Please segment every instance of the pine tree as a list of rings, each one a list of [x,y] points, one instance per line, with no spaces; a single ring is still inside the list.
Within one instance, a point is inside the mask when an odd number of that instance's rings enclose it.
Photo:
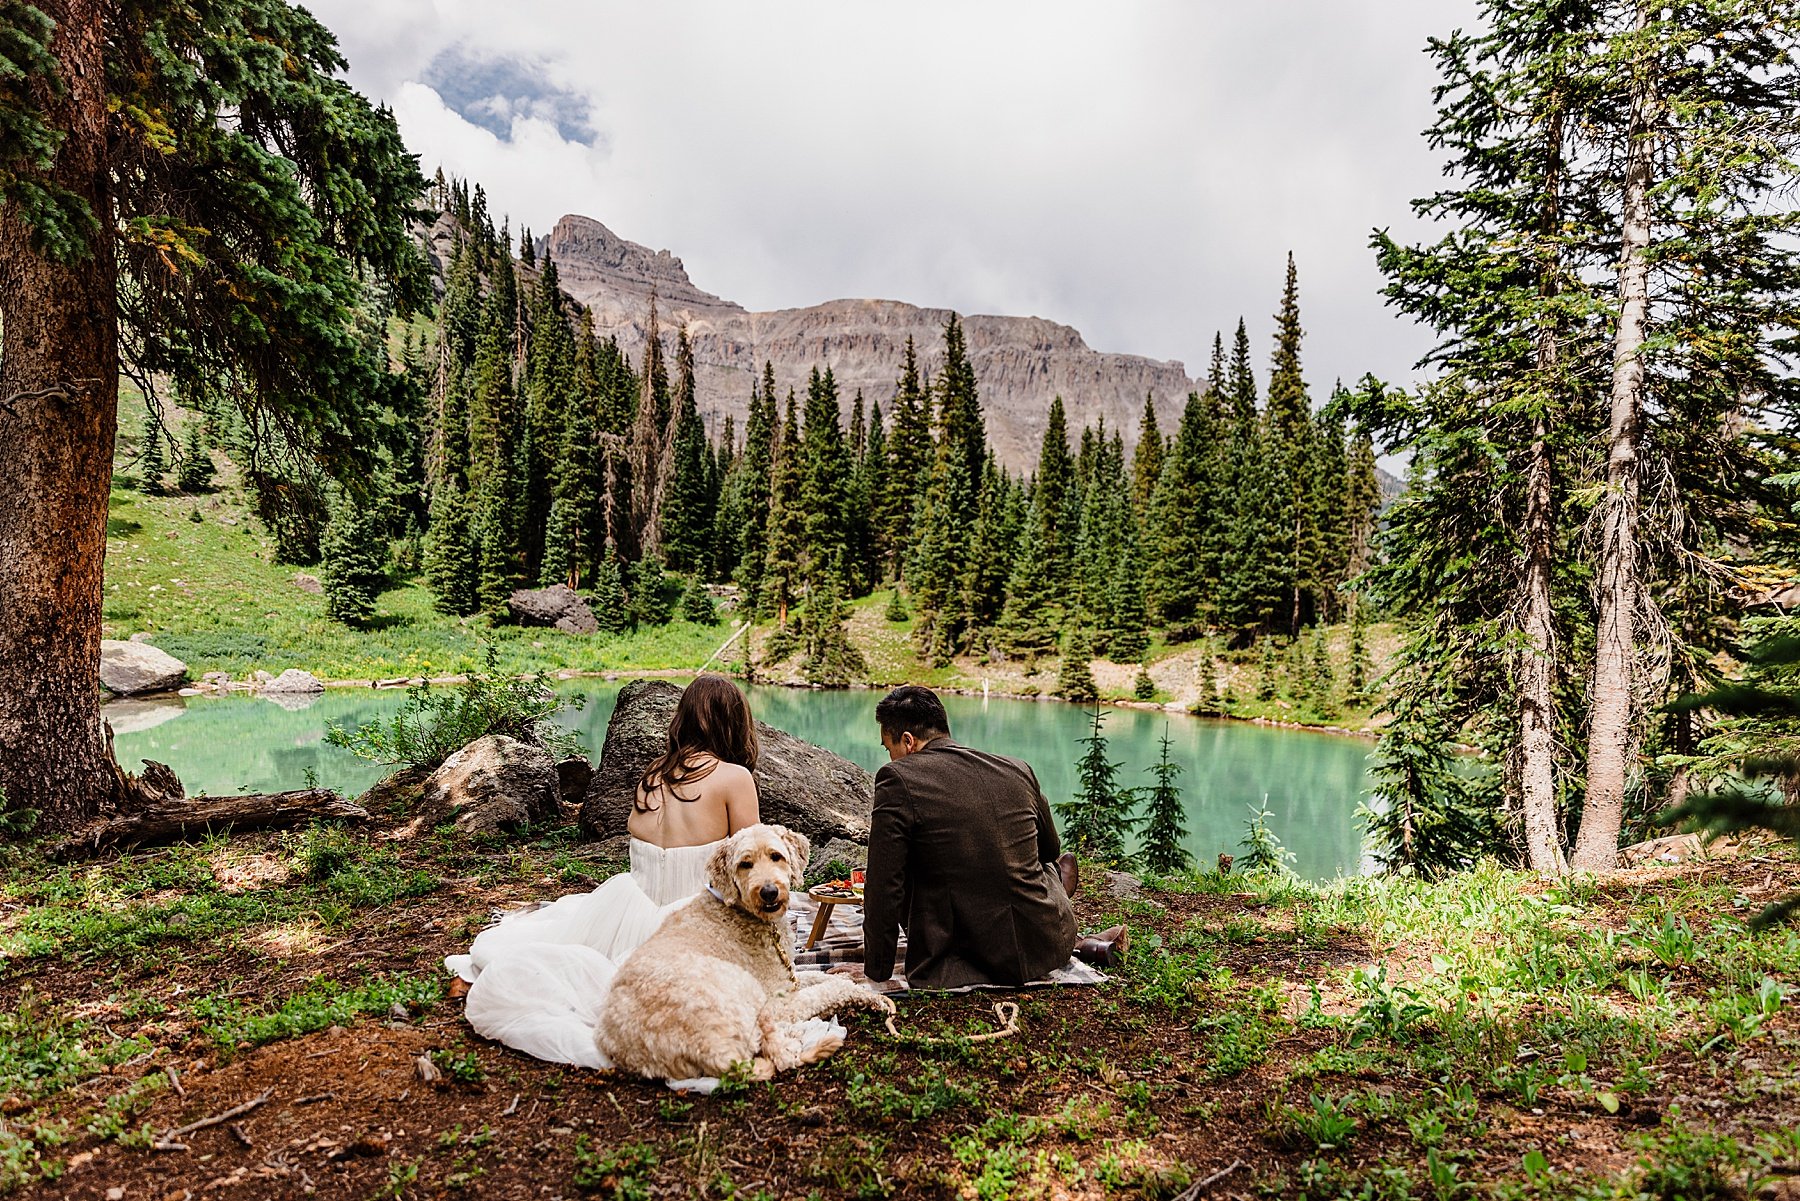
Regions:
[[[1347,669],[1348,694],[1345,699],[1352,705],[1363,705],[1367,699],[1371,666],[1366,641],[1365,626],[1361,604],[1353,596],[1352,601],[1352,622]]]
[[[1459,731],[1449,710],[1434,701],[1434,688],[1405,687],[1397,690],[1388,710],[1392,716],[1377,745],[1372,769],[1374,805],[1358,810],[1373,854],[1386,870],[1432,878],[1466,869],[1499,846],[1501,835],[1494,811],[1473,794],[1456,766]]]
[[[859,592],[870,592],[880,585],[889,557],[886,541],[887,533],[880,516],[880,507],[887,495],[887,440],[882,411],[878,404],[871,408],[867,442],[852,489],[854,522],[850,535],[852,549],[858,548]]]
[[[1140,663],[1138,674],[1134,677],[1133,692],[1134,698],[1141,701],[1149,701],[1154,697],[1156,690],[1156,684],[1148,669],[1148,663]]]
[[[1268,635],[1258,640],[1259,657],[1256,698],[1260,701],[1271,701],[1277,696],[1277,673],[1278,669],[1274,639]]]
[[[678,332],[677,381],[672,434],[663,472],[663,493],[658,515],[661,524],[660,545],[667,565],[677,571],[694,571],[706,565],[714,511],[709,499],[706,433],[697,409],[697,387],[692,347],[685,328]]]
[[[1315,628],[1312,642],[1309,687],[1309,705],[1320,718],[1330,719],[1338,714],[1335,677],[1323,628]]]
[[[753,387],[746,427],[744,449],[737,468],[738,491],[741,495],[742,520],[735,528],[742,532],[737,580],[745,595],[745,614],[755,614],[763,609],[763,583],[767,566],[768,530],[772,504],[771,485],[775,449],[780,433],[772,363],[765,361],[761,387]]]
[[[1081,856],[1102,864],[1117,864],[1125,861],[1125,844],[1134,823],[1132,812],[1137,801],[1135,791],[1118,784],[1119,765],[1108,758],[1108,744],[1103,729],[1105,713],[1098,705],[1092,710],[1093,730],[1080,741],[1087,749],[1077,763],[1079,792],[1069,800],[1056,805],[1063,824],[1064,842]]]
[[[1140,859],[1150,872],[1165,876],[1186,870],[1192,866],[1192,857],[1184,845],[1187,836],[1186,807],[1176,779],[1184,768],[1170,759],[1171,740],[1167,725],[1161,741],[1159,762],[1149,770],[1155,782],[1148,790]]]
[[[167,469],[163,441],[166,435],[163,424],[154,409],[150,408],[146,413],[140,445],[138,464],[139,491],[145,495],[158,496],[163,495],[165,490],[163,477]]]
[[[954,499],[967,512],[984,477],[984,463],[988,453],[985,426],[974,370],[968,358],[965,334],[957,315],[952,313],[944,328],[944,367],[937,381],[938,399],[938,438],[940,454],[948,454],[959,461],[962,472],[957,477],[968,490]]]
[[[1151,610],[1159,621],[1178,626],[1200,620],[1214,605],[1217,532],[1218,516],[1231,512],[1231,505],[1220,503],[1220,481],[1213,475],[1218,443],[1224,432],[1219,427],[1219,399],[1210,389],[1207,395],[1189,394],[1175,437],[1150,497],[1146,525],[1147,562],[1143,590]]]
[[[448,478],[434,493],[431,515],[424,544],[424,570],[435,607],[441,612],[457,616],[473,613],[479,608],[478,588],[479,567],[473,544],[467,501],[456,481]]]
[[[652,296],[646,325],[644,355],[634,419],[629,434],[631,483],[630,520],[641,553],[652,556],[660,554],[660,508],[664,481],[661,472],[671,400],[657,314],[656,297]]]
[[[186,437],[177,470],[177,487],[180,492],[191,495],[206,491],[211,485],[215,469],[205,437],[205,419],[197,414],[190,414],[186,423]]]
[[[1090,637],[1084,628],[1077,627],[1066,633],[1058,679],[1052,694],[1073,701],[1092,701],[1098,699],[1098,691],[1091,670],[1092,649]]]
[[[690,579],[682,596],[679,613],[682,620],[701,625],[716,625],[719,620],[718,610],[700,577],[696,575]]]
[[[630,607],[619,562],[609,544],[604,550],[594,574],[591,606],[601,631],[610,634],[616,634],[628,628],[630,621]]]
[[[789,608],[798,594],[804,549],[805,529],[801,498],[803,464],[795,395],[790,388],[787,399],[785,419],[773,451],[766,546],[761,593],[765,609],[771,611],[782,628],[787,626]]]
[[[321,579],[328,617],[343,624],[356,626],[365,625],[375,612],[377,597],[386,584],[386,549],[369,509],[351,496],[339,494],[322,539]]]
[[[956,497],[969,495],[973,491],[962,477],[963,467],[960,456],[940,455],[920,507],[916,534],[906,562],[905,576],[919,617],[914,633],[916,653],[926,662],[940,666],[948,664],[956,653],[963,630],[961,579],[966,562],[969,533],[966,508],[959,507]]]
[[[909,335],[904,352],[902,371],[894,396],[892,428],[887,444],[888,459],[880,520],[889,557],[889,575],[898,580],[904,571],[904,558],[933,465],[930,403],[921,381],[913,339]]]
[[[828,367],[822,375],[816,367],[810,373],[802,423],[799,507],[802,517],[801,572],[810,585],[828,575],[842,581],[848,549],[846,534],[846,493],[852,471],[851,458],[840,423],[839,399],[832,371]]]
[[[1141,522],[1147,517],[1151,496],[1160,479],[1165,455],[1165,445],[1158,426],[1153,394],[1147,392],[1141,418],[1137,445],[1133,462],[1133,495],[1134,509]]]
[[[853,644],[845,627],[845,611],[840,586],[834,576],[826,574],[811,586],[800,620],[803,657],[802,676],[810,683],[831,687],[846,687],[867,672],[867,665],[861,653]]]
[[[1282,536],[1281,552],[1267,563],[1268,572],[1283,595],[1285,613],[1279,616],[1292,636],[1313,618],[1310,599],[1315,591],[1319,536],[1312,503],[1311,474],[1314,458],[1312,411],[1300,368],[1300,345],[1303,335],[1299,320],[1297,271],[1290,252],[1281,306],[1276,316],[1277,330],[1264,420],[1267,433],[1265,444],[1271,460],[1276,521]]]

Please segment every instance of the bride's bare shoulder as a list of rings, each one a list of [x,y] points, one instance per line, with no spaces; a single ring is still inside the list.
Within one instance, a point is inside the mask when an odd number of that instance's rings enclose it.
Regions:
[[[735,788],[754,787],[754,778],[752,773],[742,765],[721,760],[717,764],[712,774],[720,784]]]

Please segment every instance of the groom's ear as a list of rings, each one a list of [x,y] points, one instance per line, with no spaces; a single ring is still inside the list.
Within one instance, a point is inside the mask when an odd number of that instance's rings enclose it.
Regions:
[[[777,827],[781,840],[788,846],[790,867],[790,889],[803,889],[805,872],[808,865],[810,850],[810,840],[802,833],[782,827]]]

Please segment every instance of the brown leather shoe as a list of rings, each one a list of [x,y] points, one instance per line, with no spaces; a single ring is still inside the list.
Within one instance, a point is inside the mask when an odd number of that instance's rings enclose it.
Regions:
[[[1067,896],[1072,899],[1079,892],[1079,871],[1076,855],[1072,852],[1064,852],[1056,861],[1059,876]]]
[[[1129,945],[1129,932],[1124,926],[1117,926],[1101,932],[1097,935],[1081,938],[1074,947],[1074,956],[1091,965],[1102,968],[1111,968],[1121,961]]]

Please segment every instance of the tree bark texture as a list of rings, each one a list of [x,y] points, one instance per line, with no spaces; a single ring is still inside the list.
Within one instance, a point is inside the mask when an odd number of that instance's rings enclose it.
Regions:
[[[320,820],[362,821],[369,817],[365,809],[329,789],[310,789],[268,794],[234,794],[215,797],[175,797],[99,823],[76,834],[55,848],[56,857],[67,859],[116,846],[171,841],[206,832],[293,827]]]
[[[103,559],[117,407],[117,311],[106,149],[108,144],[102,7],[91,0],[38,0],[56,25],[53,46],[66,90],[58,97],[39,81],[40,100],[52,126],[68,131],[52,169],[53,180],[88,202],[101,228],[86,256],[71,264],[53,263],[34,250],[16,208],[0,207],[0,453],[8,478],[0,493],[0,783],[11,809],[36,809],[46,830],[68,830],[100,814],[109,802],[110,774],[98,709]]]
[[[1555,528],[1553,468],[1547,414],[1541,408],[1534,418],[1527,468],[1520,625],[1524,645],[1519,649],[1516,670],[1520,726],[1518,784],[1529,867],[1540,873],[1559,876],[1567,871],[1557,816],[1554,731],[1555,643],[1551,589],[1551,574]],[[1546,125],[1547,165],[1540,235],[1546,239],[1541,254],[1539,296],[1547,303],[1558,294],[1559,255],[1550,242],[1560,227],[1563,145],[1563,109],[1557,102]],[[1556,321],[1549,313],[1541,314],[1534,360],[1540,381],[1547,388],[1557,369],[1559,352]]]
[[[1638,577],[1639,443],[1645,372],[1642,354],[1648,328],[1648,257],[1652,220],[1649,196],[1654,135],[1651,125],[1656,96],[1652,63],[1644,63],[1634,83],[1622,207],[1622,246],[1619,270],[1619,320],[1613,348],[1606,485],[1601,504],[1601,546],[1597,577],[1598,605],[1597,644],[1590,716],[1587,793],[1571,865],[1580,870],[1605,871],[1615,866],[1631,755],[1634,750],[1634,671],[1636,616],[1642,587]],[[1638,29],[1641,36],[1649,20],[1648,7],[1639,5]]]

